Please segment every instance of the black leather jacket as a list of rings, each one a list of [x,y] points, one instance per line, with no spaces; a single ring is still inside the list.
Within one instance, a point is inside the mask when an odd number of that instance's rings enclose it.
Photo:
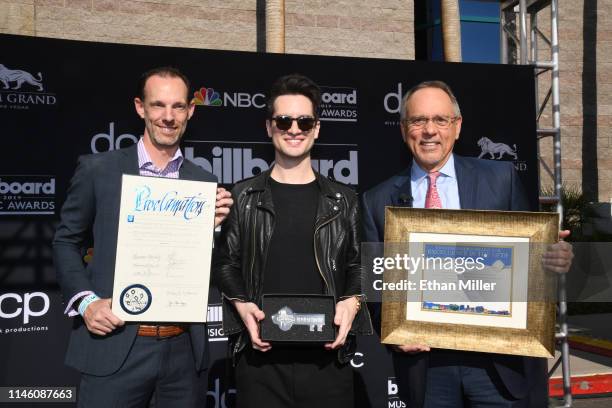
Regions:
[[[274,228],[274,209],[269,182],[271,169],[261,174],[236,185],[232,191],[234,204],[222,228],[221,235],[215,250],[213,280],[223,294],[223,328],[226,335],[230,336],[230,352],[234,360],[237,355],[250,341],[242,321],[231,301],[235,299],[253,302],[261,306],[263,276],[262,272],[265,267],[267,250]],[[326,293],[333,295],[338,300],[352,296],[360,296],[363,305],[354,320],[350,334],[372,334],[372,325],[361,289],[360,228],[359,204],[355,193],[348,187],[316,174],[320,192],[320,198],[316,214],[314,248],[316,263],[325,283]],[[344,347],[339,350],[339,360],[345,362],[349,360],[354,349],[354,336],[350,336]]]

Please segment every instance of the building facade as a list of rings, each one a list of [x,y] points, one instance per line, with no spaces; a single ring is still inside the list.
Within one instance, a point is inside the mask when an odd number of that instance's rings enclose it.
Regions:
[[[208,0],[0,0],[0,33],[105,42],[248,51],[265,51],[265,0],[230,0],[221,2]],[[609,128],[612,123],[612,21],[605,18],[612,10],[612,0],[559,1],[559,25],[563,179],[566,186],[582,189],[589,201],[612,201],[612,135]],[[285,0],[285,47],[287,53],[402,59],[439,59],[439,21],[435,16],[436,0],[424,0],[416,3],[412,0]],[[464,61],[495,62],[494,40],[477,33],[494,31],[499,22],[491,12],[497,0],[460,0]],[[552,140],[544,140],[539,144],[543,158],[551,157]],[[552,186],[552,178],[542,169],[541,186]],[[544,112],[540,125],[545,126],[550,114]],[[541,88],[539,97],[544,98],[547,89]],[[546,18],[538,24],[546,28]],[[551,15],[544,10],[541,15]],[[508,111],[508,121],[513,115]]]

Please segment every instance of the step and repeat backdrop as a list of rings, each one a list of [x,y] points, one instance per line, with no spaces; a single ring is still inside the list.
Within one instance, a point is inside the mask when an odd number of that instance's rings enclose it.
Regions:
[[[464,64],[296,55],[284,55],[110,44],[0,35],[0,114],[3,158],[0,162],[0,355],[0,386],[77,386],[79,374],[62,363],[73,319],[66,317],[52,262],[51,243],[63,200],[79,154],[94,154],[133,145],[143,133],[144,124],[134,111],[133,100],[140,74],[154,66],[171,65],[180,68],[191,79],[196,108],[182,143],[184,156],[214,174],[227,188],[270,167],[274,153],[265,131],[265,96],[272,82],[281,75],[297,72],[313,78],[322,88],[321,132],[313,151],[315,169],[362,192],[403,169],[411,159],[399,130],[399,105],[403,94],[419,81],[439,79],[449,83],[457,96],[463,116],[462,132],[455,151],[463,155],[513,162],[536,207],[538,186],[535,116],[534,71],[529,67],[475,64]],[[359,407],[402,407],[387,352],[376,336],[359,338],[358,351],[351,362],[356,374]],[[235,391],[226,373],[226,339],[221,326],[222,314],[219,293],[214,287],[209,298],[208,329],[211,358],[208,389],[208,408],[234,407]]]

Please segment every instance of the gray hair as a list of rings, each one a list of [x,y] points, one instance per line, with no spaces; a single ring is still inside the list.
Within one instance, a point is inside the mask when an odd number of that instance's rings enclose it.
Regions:
[[[407,102],[412,95],[417,91],[426,88],[436,88],[441,90],[445,92],[449,97],[453,106],[455,116],[460,118],[461,114],[458,102],[450,87],[445,82],[437,80],[431,81],[425,81],[418,84],[412,88],[403,96],[400,109],[400,118],[403,122],[406,118],[406,110]]]

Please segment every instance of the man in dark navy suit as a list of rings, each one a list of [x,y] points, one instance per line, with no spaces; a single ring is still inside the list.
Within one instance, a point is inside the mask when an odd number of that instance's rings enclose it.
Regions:
[[[401,108],[401,133],[412,154],[414,160],[409,168],[364,193],[362,197],[364,236],[364,242],[382,242],[384,238],[384,206],[409,206],[421,208],[474,209],[525,211],[530,210],[525,192],[511,163],[463,157],[453,154],[453,147],[460,134],[462,119],[458,103],[450,88],[442,81],[429,81],[418,84],[403,97]],[[546,360],[506,355],[437,349],[430,349],[426,344],[392,346],[394,366],[401,396],[406,400],[409,408],[420,407],[430,408],[531,407],[546,407]],[[562,241],[551,246],[544,256],[543,263],[547,270],[562,273],[568,272],[573,254],[570,244]],[[561,231],[560,238],[566,237],[570,231]],[[535,388],[543,392],[534,393]]]
[[[123,149],[81,157],[71,182],[53,243],[54,258],[58,279],[66,305],[66,313],[75,318],[65,363],[82,372],[78,398],[78,407],[145,407],[154,393],[157,407],[201,407],[205,404],[207,356],[205,324],[178,325],[169,323],[126,324],[113,313],[111,307],[118,226],[122,174],[216,182],[216,177],[187,160],[181,154],[179,144],[195,106],[189,101],[189,81],[179,70],[169,67],[160,67],[142,74],[138,95],[134,100],[136,111],[145,123],[144,135],[136,145]],[[227,215],[232,202],[230,193],[220,187],[216,199],[215,225],[219,225]],[[83,264],[82,251],[91,230],[94,241],[93,260],[87,265]]]

